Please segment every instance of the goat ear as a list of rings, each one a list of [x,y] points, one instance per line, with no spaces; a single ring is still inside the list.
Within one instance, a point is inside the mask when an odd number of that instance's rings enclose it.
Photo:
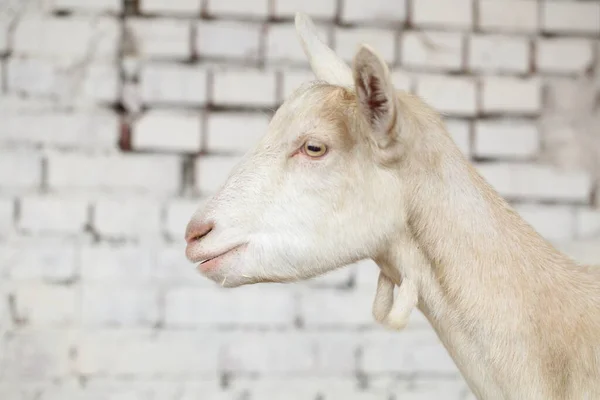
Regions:
[[[356,89],[359,109],[369,124],[380,146],[385,147],[393,137],[396,118],[395,89],[391,81],[389,70],[384,60],[368,45],[362,45],[359,50],[354,59],[353,70],[355,89]]]
[[[306,14],[298,12],[295,17],[295,23],[296,29],[300,42],[314,73],[317,78],[333,85],[352,87],[353,83],[352,72],[350,68],[335,52],[319,39],[316,29],[310,18]]]

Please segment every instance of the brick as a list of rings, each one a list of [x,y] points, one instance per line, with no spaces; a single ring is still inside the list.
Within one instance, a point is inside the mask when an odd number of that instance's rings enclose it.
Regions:
[[[295,374],[307,374],[313,371],[316,365],[316,359],[313,354],[313,343],[308,337],[299,333],[291,332],[265,332],[254,332],[234,333],[224,338],[222,365],[225,371],[235,373],[258,373],[267,376],[279,376]]]
[[[406,0],[390,2],[386,0],[374,0],[369,2],[365,2],[358,0],[345,0],[342,7],[341,20],[347,23],[360,23],[364,22],[375,23],[392,23],[396,24],[406,20]]]
[[[177,16],[196,16],[200,14],[202,0],[180,0],[176,1],[164,0],[141,0],[139,4],[139,9],[141,13],[146,14],[170,15]]]
[[[556,243],[558,249],[566,254],[578,263],[584,265],[588,265],[595,266],[600,265],[600,248],[598,239],[584,240],[579,239],[575,241],[560,242]]]
[[[592,113],[596,102],[597,88],[592,85],[586,80],[575,80],[566,77],[544,81],[544,95],[545,105],[549,110],[553,110],[561,112],[587,112]]]
[[[213,91],[213,103],[221,105],[231,105],[257,107],[270,107],[274,105],[276,101],[276,77],[274,72],[266,71],[248,70],[219,70],[214,72]],[[239,89],[244,87],[244,91]]]
[[[104,150],[113,149],[118,140],[119,134],[119,119],[117,114],[112,111],[99,109],[92,111],[71,112],[57,111],[25,111],[4,113],[1,118],[3,122],[0,128],[0,143],[11,146],[25,145],[30,146],[39,146],[66,149],[77,149]],[[47,130],[52,131],[51,135],[47,134]]]
[[[392,332],[374,332],[366,335],[363,339],[363,355],[360,369],[366,373],[383,373],[381,372],[439,374],[460,376],[457,368],[444,347],[432,329],[408,329],[399,334]]]
[[[160,233],[161,215],[161,209],[159,204],[152,200],[137,198],[127,198],[123,199],[111,198],[99,200],[95,203],[92,222],[95,232],[104,237],[120,238],[138,236],[155,236]]]
[[[81,303],[82,325],[90,327],[146,327],[153,326],[159,321],[159,298],[157,289],[148,286],[140,287],[120,287],[113,284],[104,285],[100,284],[84,284],[81,289]]]
[[[82,2],[78,0],[49,0],[50,5],[49,9],[55,12],[64,11],[72,11],[84,13],[102,13],[106,12],[115,13],[119,13],[123,11],[123,3],[119,0],[89,0],[85,2]]]
[[[478,27],[483,31],[502,32],[511,33],[515,32],[522,33],[533,33],[537,32],[539,27],[538,4],[537,0],[480,0],[478,10]]]
[[[589,40],[577,38],[547,38],[543,39],[538,39],[536,50],[536,62],[539,71],[545,73],[576,74],[582,73],[588,69],[593,61],[593,48],[592,44]]]
[[[355,273],[354,286],[358,289],[372,289],[377,287],[378,276],[380,270],[378,265],[371,259],[365,259],[351,265],[351,267],[355,269]]]
[[[403,399],[407,398],[414,399],[436,399],[441,398],[451,400],[464,400],[464,393],[468,388],[462,379],[449,379],[421,378],[419,379],[411,380],[410,384],[402,385],[393,392],[398,399]]]
[[[208,114],[207,127],[207,139],[206,150],[210,152],[218,152],[244,154],[256,145],[261,138],[266,134],[269,124],[269,119],[265,114],[251,113],[212,112]]]
[[[8,198],[0,198],[0,237],[4,234],[8,233],[12,231],[14,227],[15,207],[15,200]]]
[[[473,0],[448,0],[441,3],[436,0],[420,0],[413,2],[413,8],[412,15],[413,23],[417,26],[429,27],[433,26],[453,28],[471,28],[473,24]]]
[[[471,123],[466,120],[451,119],[445,121],[446,127],[448,132],[452,138],[455,143],[464,155],[470,156],[471,152]]]
[[[381,56],[387,63],[394,63],[396,58],[395,51],[396,46],[395,35],[394,31],[371,28],[338,28],[334,31],[335,35],[335,48],[336,52],[341,58],[350,63],[353,59],[361,44],[367,44],[372,46]]]
[[[55,239],[45,238],[44,241],[36,243],[30,243],[30,241],[19,243],[12,243],[0,251],[0,267],[4,266],[4,273],[6,278],[17,281],[27,281],[68,282],[74,279],[77,268],[77,254],[75,245],[68,241]]]
[[[19,286],[14,290],[15,307],[17,318],[29,326],[45,326],[64,327],[72,325],[77,322],[77,312],[79,303],[76,289],[72,286],[53,285],[41,283],[29,283]]]
[[[195,288],[180,288],[169,290],[165,297],[165,322],[167,326],[180,327],[209,326],[270,326],[289,327],[293,326],[295,316],[294,309],[295,304],[293,292],[281,290],[280,288],[261,288],[249,287],[234,291],[211,289],[199,290]]]
[[[393,85],[396,89],[401,90],[412,93],[413,91],[413,77],[408,74],[405,70],[401,69],[392,69],[390,72]]]
[[[232,383],[234,390],[244,392],[252,393],[252,399],[287,400],[309,400],[322,399],[322,392],[332,386],[339,395],[341,389],[351,390],[356,384],[355,380],[348,378],[299,377],[266,378],[261,376],[261,379],[235,379]],[[344,395],[343,399],[348,398]]]
[[[92,103],[98,103],[111,105],[119,100],[120,90],[120,76],[116,65],[98,64],[91,65],[87,68],[80,91],[80,96]],[[69,91],[71,93],[77,93],[77,82],[74,78]]]
[[[435,69],[441,69],[458,70],[463,67],[463,44],[464,40],[462,34],[450,32],[413,32],[406,32],[402,35],[401,48],[401,63],[406,66],[413,67],[419,67]]]
[[[362,327],[374,324],[371,310],[372,308],[373,295],[372,291],[366,292],[322,291],[315,290],[303,292],[301,299],[301,315],[306,326],[311,327]]]
[[[22,198],[20,205],[20,217],[18,221],[19,228],[25,232],[37,234],[50,234],[54,233],[63,234],[77,234],[82,233],[88,221],[88,215],[89,205],[87,201],[81,199],[50,195],[51,196],[33,196]]]
[[[79,254],[78,261],[80,265],[80,271],[81,279],[85,284],[94,283],[107,283],[118,282],[123,284],[151,282],[154,276],[154,253],[144,246],[140,245],[126,245],[98,244],[96,245],[88,245],[82,246]]]
[[[71,363],[69,359],[69,351],[74,342],[73,335],[65,330],[49,330],[19,331],[2,336],[3,353],[0,357],[1,373],[5,381],[19,381],[23,386],[25,382],[31,382],[67,377],[71,371]]]
[[[207,0],[207,10],[209,14],[219,16],[243,16],[247,18],[255,18],[266,19],[269,13],[269,0],[250,0],[246,1],[232,0]]]
[[[159,248],[156,257],[156,266],[154,275],[158,281],[166,283],[173,283],[182,286],[188,286],[198,288],[209,288],[214,289],[217,284],[206,278],[196,271],[195,265],[185,258],[185,244],[183,241],[179,243]]]
[[[0,17],[0,55],[3,55],[9,52],[9,37],[10,23],[10,19],[5,17]]]
[[[600,210],[583,208],[578,210],[576,214],[576,232],[577,238],[583,238],[600,237]]]
[[[81,62],[85,60],[112,60],[117,58],[120,36],[118,20],[106,17],[79,17],[59,18],[33,14],[28,14],[18,21],[15,28],[12,44],[13,54],[17,56],[30,56],[46,58],[53,58]]]
[[[335,0],[276,0],[274,4],[274,13],[275,17],[293,18],[298,10],[314,18],[323,19],[333,19],[336,14],[337,5]]]
[[[297,69],[287,70],[283,71],[283,74],[281,96],[278,100],[278,102],[281,102],[287,98],[303,84],[310,81],[317,80],[313,72],[309,70]]]
[[[258,60],[260,56],[260,47],[262,35],[263,25],[258,23],[231,21],[201,21],[196,28],[196,42],[195,40],[196,52],[202,57],[207,57],[239,59],[249,62]],[[287,43],[291,46],[292,42]]]
[[[203,207],[207,200],[206,198],[192,199],[178,198],[180,199],[174,199],[166,204],[165,225],[165,230],[167,234],[172,240],[179,241],[183,241],[184,237],[185,227],[195,212]]]
[[[506,163],[498,162],[476,165],[479,172],[501,195],[509,198],[520,199],[587,203],[591,192],[591,177],[583,171],[563,170],[550,166],[525,163]]]
[[[200,151],[202,140],[201,119],[199,113],[186,111],[172,110],[152,110],[145,113],[135,122],[132,131],[132,147],[137,150],[143,150],[161,152],[182,152],[195,153]]]
[[[42,160],[39,154],[25,151],[5,150],[0,150],[0,185],[5,190],[9,189],[19,191],[35,189],[40,186],[42,178]],[[16,175],[14,171],[20,171]]]
[[[113,190],[134,193],[174,194],[178,191],[181,180],[181,165],[178,157],[169,155],[144,155],[140,154],[116,155],[51,154],[48,158],[47,172],[48,186],[54,190],[81,191],[98,190],[96,191]],[[154,171],[150,175],[147,171]]]
[[[302,282],[305,286],[316,288],[347,288],[351,286],[353,279],[355,270],[354,270],[353,266],[344,266],[313,278]]]
[[[521,159],[528,159],[533,157],[540,151],[541,141],[540,134],[537,126],[534,122],[517,120],[486,120],[475,123],[475,131],[474,154],[479,157],[494,158]]]
[[[530,68],[529,64],[530,60],[529,47],[528,39],[522,37],[510,36],[505,36],[494,34],[480,35],[471,37],[469,45],[469,58],[468,65],[470,69],[477,71],[491,71],[520,73],[524,73],[528,72]]]
[[[567,33],[600,34],[600,2],[595,1],[581,2],[546,1],[541,4],[541,12],[542,30],[546,32],[561,33]]]
[[[514,207],[521,217],[537,231],[541,235],[548,240],[571,240],[575,235],[575,211],[571,206],[559,205],[519,204]]]
[[[289,23],[283,24],[271,24],[267,26],[266,47],[266,58],[269,63],[284,63],[300,65],[308,67],[308,61],[306,56],[298,39],[298,35],[294,24]],[[330,33],[328,27],[321,24],[316,24],[317,34],[324,43],[330,44]]]
[[[212,195],[217,192],[219,188],[223,185],[233,169],[240,161],[242,157],[224,156],[219,156],[213,155],[211,156],[203,156],[196,159],[195,166],[195,187],[201,195]]]
[[[103,375],[111,377],[125,377],[134,375],[139,379],[150,378],[158,376],[162,378],[192,378],[196,380],[205,377],[214,377],[216,372],[218,363],[219,344],[218,337],[214,334],[203,332],[170,332],[160,331],[156,332],[125,329],[93,332],[85,333],[78,342],[78,354],[76,366],[76,370],[85,375]]]
[[[141,86],[140,90],[141,98],[144,104],[160,105],[200,106],[205,104],[207,100],[207,70],[203,67],[161,63],[149,63],[144,65],[140,72],[140,78]]]
[[[191,46],[190,42],[191,38],[192,26],[190,21],[174,19],[160,18],[147,19],[137,18],[128,18],[126,21],[126,30],[132,42],[132,48],[129,55],[136,55],[141,58],[146,59],[161,59],[184,60],[191,58]]]
[[[524,114],[526,115],[535,114],[540,113],[542,106],[542,94],[541,83],[538,78],[519,78],[496,76],[488,76],[483,79],[481,87],[481,107],[484,112],[489,113]]]
[[[477,93],[477,89],[474,80],[466,77],[430,76],[423,76],[418,78],[417,83],[417,94],[439,112],[445,113],[458,116],[474,116],[477,111],[477,105],[476,101]]]

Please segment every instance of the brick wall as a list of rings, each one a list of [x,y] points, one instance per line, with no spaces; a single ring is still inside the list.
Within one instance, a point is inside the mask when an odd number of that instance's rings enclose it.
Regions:
[[[394,335],[373,324],[370,309],[377,275],[373,262],[362,262],[310,282],[288,285],[264,285],[224,291],[198,276],[183,256],[183,228],[196,207],[216,190],[241,155],[264,133],[271,113],[288,93],[311,76],[294,32],[293,15],[298,9],[313,15],[325,39],[348,61],[360,42],[372,44],[390,62],[397,87],[417,93],[445,115],[452,136],[481,172],[546,237],[557,242],[573,242],[565,247],[576,256],[600,262],[599,245],[587,245],[600,231],[600,2],[595,0],[84,0],[0,0],[0,337],[0,398],[13,400],[86,399],[230,399],[241,400],[466,399],[471,397],[451,360],[421,315],[417,313],[406,332]]]

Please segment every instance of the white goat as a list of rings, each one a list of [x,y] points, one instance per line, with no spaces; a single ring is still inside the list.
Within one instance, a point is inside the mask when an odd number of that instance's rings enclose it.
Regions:
[[[359,48],[351,68],[318,39],[310,19],[298,14],[295,25],[318,81],[302,86],[277,110],[264,137],[234,170],[217,195],[191,219],[186,232],[187,256],[205,276],[229,288],[259,282],[286,282],[305,279],[369,257],[376,261],[381,271],[373,312],[377,320],[397,328],[403,327],[415,305],[426,315],[478,399],[600,399],[600,271],[577,264],[551,246],[502,199],[468,162],[447,133],[438,114],[413,95],[394,90],[387,66],[369,46]],[[392,300],[394,285],[399,285],[398,295]]]

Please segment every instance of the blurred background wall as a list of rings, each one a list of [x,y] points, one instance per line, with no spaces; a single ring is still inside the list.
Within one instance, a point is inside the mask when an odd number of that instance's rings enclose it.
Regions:
[[[2,0],[0,11],[0,400],[98,399],[165,400],[467,399],[470,393],[442,345],[419,313],[405,332],[392,334],[375,325],[370,314],[377,269],[369,260],[309,282],[286,285],[259,285],[225,292],[198,275],[184,257],[183,232],[191,213],[218,188],[241,155],[265,132],[271,114],[289,92],[312,77],[294,33],[293,12],[304,11],[315,17],[325,39],[348,61],[362,41],[375,47],[391,65],[397,87],[418,94],[446,116],[451,136],[484,176],[539,232],[579,260],[600,263],[600,177],[600,1],[584,0]]]

